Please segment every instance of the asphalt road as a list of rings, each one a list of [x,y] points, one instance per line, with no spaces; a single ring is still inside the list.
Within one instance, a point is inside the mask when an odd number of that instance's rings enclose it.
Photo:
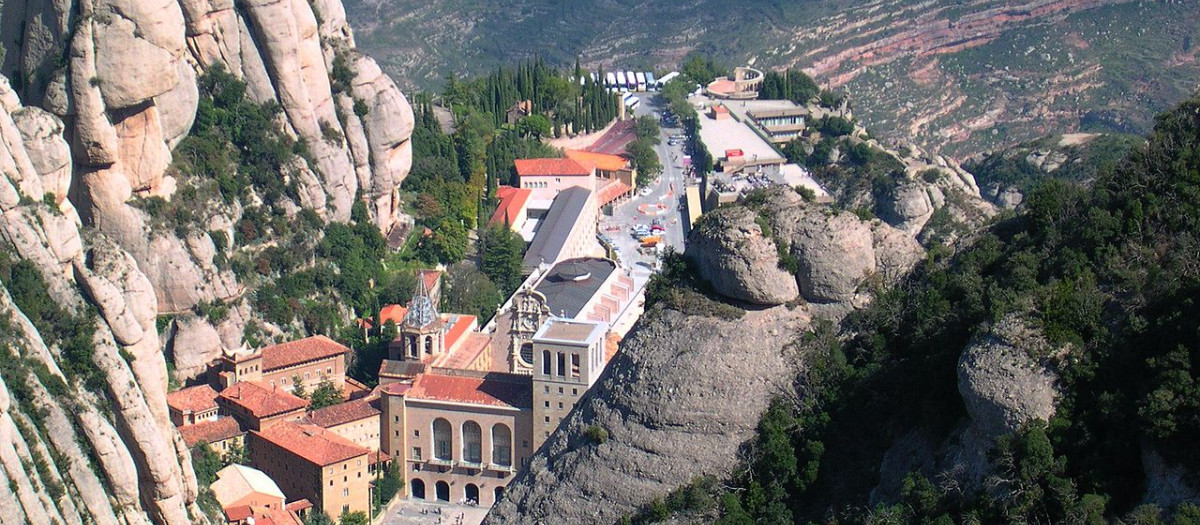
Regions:
[[[613,216],[602,216],[599,230],[613,239],[620,252],[621,266],[627,270],[634,281],[636,290],[641,290],[652,274],[652,269],[657,255],[637,253],[641,242],[631,236],[630,228],[639,224],[649,227],[656,218],[667,229],[661,235],[665,244],[683,252],[685,240],[679,204],[684,197],[684,179],[682,163],[683,145],[668,146],[668,137],[673,134],[682,134],[683,130],[679,128],[663,128],[661,142],[656,148],[664,170],[657,181],[647,186],[651,191],[646,195],[642,195],[643,188],[639,187],[636,198],[616,206]],[[639,93],[642,102],[634,113],[639,116],[661,111],[653,102],[653,93]],[[631,309],[630,313],[636,315],[640,310]],[[628,319],[619,319],[618,324]]]

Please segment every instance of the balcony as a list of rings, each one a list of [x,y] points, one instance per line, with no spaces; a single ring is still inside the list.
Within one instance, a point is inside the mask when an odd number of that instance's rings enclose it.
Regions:
[[[495,472],[507,473],[511,473],[515,472],[514,466],[510,465],[506,465],[491,463],[487,463],[486,468],[487,470]]]
[[[443,467],[453,467],[455,463],[452,459],[445,459],[433,457],[425,460],[425,463],[432,466]]]

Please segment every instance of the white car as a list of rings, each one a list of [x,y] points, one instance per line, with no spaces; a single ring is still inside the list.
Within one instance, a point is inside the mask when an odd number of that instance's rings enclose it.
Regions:
[[[647,196],[651,194],[653,190],[649,187],[645,187],[638,193],[643,196]]]

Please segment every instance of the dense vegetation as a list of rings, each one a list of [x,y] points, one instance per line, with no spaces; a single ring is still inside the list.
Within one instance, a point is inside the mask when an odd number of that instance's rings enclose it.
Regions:
[[[637,118],[635,124],[635,140],[626,145],[626,153],[638,171],[636,184],[642,186],[648,184],[662,172],[663,168],[655,147],[661,143],[661,130],[655,118],[649,115],[644,115]]]
[[[1089,184],[1094,180],[1098,173],[1112,171],[1121,160],[1134,148],[1144,141],[1142,137],[1130,135],[1102,135],[1091,139],[1080,145],[1060,145],[1061,137],[1054,136],[1041,139],[989,154],[979,159],[965,163],[963,167],[973,175],[981,188],[992,186],[1013,188],[1023,192],[1031,190],[1048,177]],[[1051,170],[1041,168],[1029,160],[1037,153],[1061,158],[1059,166]]]
[[[1054,179],[1042,183],[1030,195],[1024,213],[1001,221],[957,255],[935,246],[926,261],[901,286],[879,292],[875,304],[845,320],[840,340],[833,326],[820,325],[795,346],[808,364],[795,402],[779,400],[765,413],[733,491],[719,491],[723,523],[949,523],[1048,522],[1094,523],[1117,519],[1137,523],[1195,523],[1200,509],[1186,504],[1171,510],[1141,504],[1146,480],[1141,454],[1149,448],[1184,470],[1193,484],[1200,469],[1200,391],[1192,380],[1200,361],[1195,310],[1200,294],[1200,273],[1193,254],[1200,237],[1200,100],[1198,96],[1160,117],[1148,144],[1133,151],[1114,172],[1099,174],[1091,189]],[[1038,330],[1059,352],[1029,356],[1060,374],[1061,399],[1055,416],[1046,424],[1035,423],[998,442],[992,454],[993,473],[977,491],[959,491],[942,472],[926,470],[911,473],[899,488],[899,500],[867,506],[868,496],[880,480],[879,465],[887,448],[913,431],[948,437],[967,415],[956,387],[958,354],[976,332],[1004,318],[1017,318]]]

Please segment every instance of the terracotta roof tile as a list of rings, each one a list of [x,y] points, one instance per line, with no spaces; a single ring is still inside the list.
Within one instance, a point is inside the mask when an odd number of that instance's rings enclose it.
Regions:
[[[350,349],[324,336],[318,335],[295,341],[267,347],[262,349],[263,361],[263,371],[267,372],[316,360],[347,354]]]
[[[566,157],[584,164],[590,164],[603,171],[617,171],[625,169],[629,161],[622,156],[579,150],[565,150]]]
[[[460,339],[470,331],[472,327],[477,327],[477,317],[463,314],[445,314],[441,317],[451,325],[446,331],[444,338],[446,350],[452,350],[456,346]]]
[[[527,205],[533,190],[522,188],[516,188],[508,186],[500,186],[497,190],[497,197],[499,200],[499,204],[489,221],[489,225],[511,223]]]
[[[417,399],[433,401],[443,401],[468,404],[509,408],[532,408],[532,392],[529,382],[520,380],[526,376],[508,378],[497,374],[489,374],[490,378],[484,378],[431,374],[422,374],[413,381],[412,386],[404,395],[409,399]]]
[[[623,183],[614,181],[606,185],[597,192],[598,205],[603,206],[624,195],[632,189],[630,186]]]
[[[368,400],[357,400],[326,407],[310,412],[306,418],[305,422],[324,428],[328,428],[372,417],[379,417],[380,411],[373,407]]]
[[[193,425],[185,426],[178,429],[188,447],[194,447],[198,442],[214,443],[235,437],[244,433],[234,418],[224,417],[216,420],[203,422]]]
[[[325,466],[368,454],[369,450],[354,443],[332,432],[313,425],[286,422],[274,425],[264,430],[253,432],[254,436],[272,443],[311,463],[321,466]]]
[[[220,393],[220,398],[224,401],[244,408],[257,418],[263,418],[302,409],[309,405],[309,401],[298,397],[282,389],[270,387],[254,382],[242,381],[229,386]]]
[[[286,503],[285,508],[287,510],[295,512],[298,512],[312,508],[313,504],[307,499],[298,500]]]
[[[217,408],[216,399],[218,393],[207,384],[184,388],[167,394],[167,403],[169,407],[183,413],[194,412],[200,412]]]
[[[518,159],[514,161],[518,176],[587,176],[593,174],[591,169],[574,160],[563,158],[541,158],[539,159]]]

